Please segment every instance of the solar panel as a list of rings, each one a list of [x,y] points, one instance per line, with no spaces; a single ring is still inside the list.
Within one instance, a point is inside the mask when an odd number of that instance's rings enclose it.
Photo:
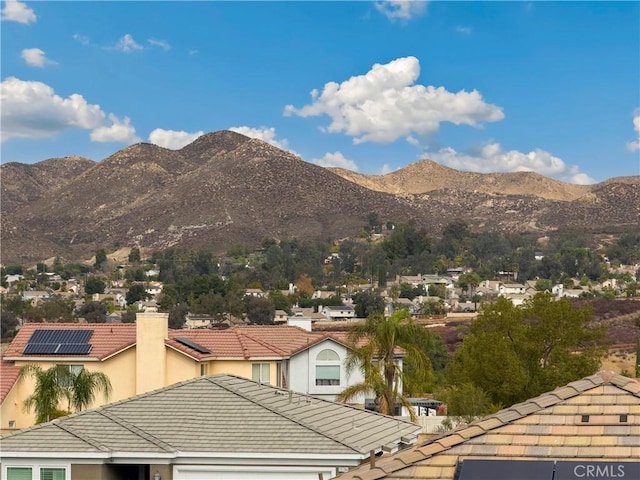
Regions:
[[[182,337],[175,337],[174,340],[200,353],[207,354],[207,353],[211,353],[210,350],[186,338]]]
[[[548,461],[506,460],[482,460],[468,459],[463,461],[461,467],[460,480],[493,480],[497,479],[508,480],[552,480],[554,473],[554,461]]]
[[[93,333],[93,329],[81,329],[77,330],[67,329],[36,329],[30,338],[29,343],[66,343],[64,344],[73,343],[87,343],[87,342]]]
[[[22,354],[31,355],[41,355],[45,354],[70,355],[87,354],[93,346],[87,342],[95,330],[89,329],[74,330],[64,329],[36,329],[30,338],[28,343]]]

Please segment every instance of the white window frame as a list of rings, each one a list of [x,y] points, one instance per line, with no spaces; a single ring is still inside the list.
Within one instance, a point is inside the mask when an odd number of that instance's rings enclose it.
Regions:
[[[71,463],[37,463],[33,464],[17,463],[8,463],[3,460],[2,471],[2,479],[4,480],[8,479],[8,469],[13,468],[31,468],[31,476],[32,480],[40,480],[41,476],[41,470],[46,468],[63,469],[65,470],[65,480],[71,480]]]
[[[330,348],[325,348],[316,354],[316,362],[314,370],[315,384],[316,387],[339,387],[341,384],[342,367],[341,363],[340,356],[336,351]],[[335,379],[318,379],[318,368],[329,367],[338,368],[338,374],[337,383],[318,383],[322,380],[331,380],[335,381]],[[324,356],[325,352],[332,358],[328,360],[322,359],[319,357]]]
[[[270,362],[257,362],[252,364],[252,380],[256,381],[263,384],[271,384],[270,379]],[[255,371],[256,366],[259,368],[259,378],[256,378]],[[266,372],[266,380],[265,377],[265,370]]]
[[[70,375],[76,376],[84,369],[84,365],[82,364],[56,364],[56,367],[67,367],[68,370]],[[60,385],[65,387],[69,387],[71,385]]]

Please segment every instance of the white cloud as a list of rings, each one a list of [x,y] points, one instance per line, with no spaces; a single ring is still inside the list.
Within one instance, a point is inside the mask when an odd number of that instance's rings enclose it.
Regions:
[[[93,130],[90,135],[91,140],[97,142],[114,142],[130,144],[139,142],[142,140],[135,135],[135,128],[130,123],[130,119],[126,116],[122,121],[112,114],[109,114],[108,118],[113,123],[109,126],[101,126]]]
[[[2,121],[2,141],[15,137],[37,138],[42,137],[52,137],[64,130],[71,128],[94,129],[101,125],[106,117],[99,105],[93,105],[86,102],[82,95],[73,94],[66,98],[58,96],[51,87],[43,83],[35,81],[24,81],[14,77],[9,77],[0,84],[0,101],[2,105],[1,117]]]
[[[81,44],[87,46],[90,44],[90,38],[86,36],[81,34],[76,33],[74,34],[73,34],[72,38]]]
[[[47,64],[55,64],[56,62],[46,58],[44,51],[38,48],[31,48],[27,49],[22,49],[21,56],[27,65],[37,67],[43,68]]]
[[[481,173],[530,171],[562,181],[578,184],[590,184],[596,182],[586,174],[580,171],[577,166],[569,166],[560,159],[543,150],[539,149],[528,153],[524,153],[514,150],[505,152],[498,143],[486,143],[480,151],[474,154],[458,152],[449,147],[430,152],[426,150],[423,155],[439,163],[458,170],[477,172]]]
[[[633,121],[634,129],[637,135],[637,140],[627,143],[627,148],[632,152],[640,150],[640,109],[635,111]]]
[[[66,130],[75,128],[91,130],[91,141],[114,141],[128,143],[136,141],[135,130],[127,117],[121,122],[114,114],[109,114],[108,118],[112,122],[111,126],[104,126],[106,115],[99,105],[88,103],[82,95],[75,93],[66,98],[57,95],[51,87],[41,82],[33,81],[24,81],[14,77],[9,77],[0,84],[0,103],[2,107],[0,121],[2,125],[2,142],[14,138],[38,138],[53,137]]]
[[[500,107],[484,102],[481,94],[475,90],[469,92],[462,90],[456,93],[449,92],[443,87],[414,85],[420,74],[420,66],[417,58],[411,56],[397,59],[387,64],[376,64],[364,75],[354,76],[339,84],[335,82],[326,83],[321,94],[316,90],[311,91],[312,103],[299,108],[289,105],[285,106],[284,114],[305,117],[328,115],[332,120],[326,131],[334,133],[342,132],[354,138],[354,143],[368,142],[389,143],[401,137],[407,137],[412,133],[423,135],[436,132],[442,122],[478,126],[483,122],[491,122],[503,119],[504,115]]]
[[[171,48],[170,44],[167,42],[168,41],[151,38],[146,41],[151,45],[154,46],[161,48],[166,51],[170,50]]]
[[[134,51],[139,51],[144,49],[143,45],[137,43],[130,34],[126,33],[123,37],[119,39],[115,46],[116,50],[119,50],[125,53],[130,53]]]
[[[397,168],[391,168],[389,164],[385,163],[386,164],[383,164],[380,170],[380,175],[385,175],[393,172],[397,170]]]
[[[24,3],[16,0],[5,0],[1,13],[1,17],[2,21],[13,21],[25,24],[34,23],[36,22],[37,18],[33,10]]]
[[[374,4],[376,9],[390,20],[393,21],[399,20],[406,21],[410,20],[425,13],[427,8],[428,2],[426,1],[408,0],[386,0],[382,1],[376,1]]]
[[[469,27],[461,26],[457,26],[455,30],[456,30],[456,32],[467,35],[469,35],[472,33],[472,29]]]
[[[246,126],[241,126],[237,127],[232,127],[228,130],[239,133],[248,137],[262,140],[280,149],[289,151],[297,156],[297,153],[289,148],[287,139],[282,139],[280,140],[276,139],[276,133],[275,128],[262,126],[258,128],[254,128]]]
[[[183,131],[166,130],[159,128],[155,128],[149,135],[149,141],[154,144],[169,149],[177,150],[191,143],[204,134],[203,130],[194,133],[190,133]]]
[[[311,160],[311,163],[313,163],[323,167],[334,167],[341,168],[353,171],[358,171],[358,167],[355,162],[344,157],[342,153],[338,151],[332,153],[328,152],[321,158]]]

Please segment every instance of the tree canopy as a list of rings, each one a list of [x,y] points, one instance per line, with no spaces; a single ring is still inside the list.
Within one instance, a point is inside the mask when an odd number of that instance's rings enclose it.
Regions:
[[[603,349],[604,329],[591,323],[592,314],[588,308],[574,308],[567,298],[556,300],[549,294],[539,293],[521,307],[516,307],[508,299],[500,298],[493,304],[484,305],[461,346],[452,358],[448,368],[448,382],[453,385],[471,384],[483,390],[495,404],[510,405],[530,398],[596,372],[599,367]]]

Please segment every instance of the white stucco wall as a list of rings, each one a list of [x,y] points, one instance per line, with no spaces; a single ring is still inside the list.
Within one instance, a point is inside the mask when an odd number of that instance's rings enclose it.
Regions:
[[[361,382],[363,379],[361,372],[357,370],[348,375],[344,366],[347,354],[347,349],[341,344],[330,339],[324,341],[298,353],[290,359],[289,384],[290,388],[295,391],[305,393],[328,400],[335,401],[335,396],[342,391],[348,386]],[[316,360],[318,353],[325,349],[330,349],[336,352],[340,359],[340,385],[316,385],[316,366],[318,363]],[[364,394],[348,402],[353,403],[364,404]]]

